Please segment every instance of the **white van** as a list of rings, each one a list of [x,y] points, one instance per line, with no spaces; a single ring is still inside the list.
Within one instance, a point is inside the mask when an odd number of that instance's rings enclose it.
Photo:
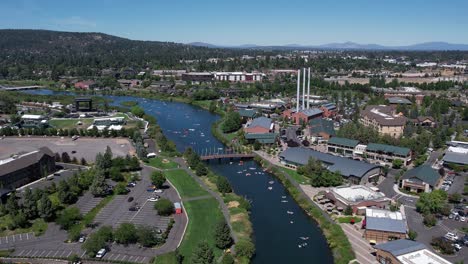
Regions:
[[[106,249],[102,248],[103,249],[100,249],[96,255],[96,258],[102,258],[106,253],[107,252]]]

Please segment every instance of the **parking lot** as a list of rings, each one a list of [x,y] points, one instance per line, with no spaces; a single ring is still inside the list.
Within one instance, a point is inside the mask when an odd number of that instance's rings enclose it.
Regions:
[[[101,197],[94,197],[90,192],[86,192],[84,195],[79,198],[75,205],[80,211],[82,215],[86,214],[87,213],[93,209],[99,202],[103,200],[103,198]]]
[[[122,223],[132,223],[138,225],[146,225],[158,228],[158,229],[165,230],[170,220],[170,217],[159,216],[154,208],[154,202],[148,201],[148,198],[157,195],[147,191],[148,186],[151,185],[150,179],[151,169],[144,167],[141,173],[141,181],[137,182],[135,187],[129,188],[130,192],[126,195],[119,195],[112,200],[109,204],[102,209],[95,219],[95,223],[102,225],[108,225],[113,227],[117,227]],[[156,194],[174,201],[179,201],[176,193],[173,188],[166,188],[163,193]],[[134,207],[139,205],[140,209],[135,211],[129,211],[130,207]],[[129,202],[129,197],[133,197],[133,201]]]
[[[15,243],[18,241],[34,240],[35,238],[35,236],[33,232],[28,232],[30,233],[18,234],[8,236],[0,237],[0,248],[10,247],[8,246]]]
[[[75,157],[79,160],[83,157],[89,162],[93,162],[97,153],[104,153],[108,145],[111,148],[114,156],[135,155],[135,150],[128,139],[118,138],[80,138],[74,141],[69,137],[7,137],[0,140],[0,159],[7,158],[14,153],[34,151],[41,147],[49,147],[52,151],[57,153],[68,152],[71,158]],[[77,153],[72,153],[73,150]]]

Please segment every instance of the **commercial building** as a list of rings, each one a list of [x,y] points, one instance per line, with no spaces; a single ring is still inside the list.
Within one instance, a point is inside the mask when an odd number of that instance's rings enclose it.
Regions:
[[[440,174],[429,165],[422,165],[412,169],[405,172],[401,178],[399,183],[399,187],[408,191],[419,193],[424,192],[429,192],[435,189],[436,186],[438,186],[442,178]]]
[[[293,123],[297,125],[306,124],[310,121],[316,118],[321,118],[323,113],[323,111],[318,108],[310,108],[308,109],[302,109],[298,111],[295,111],[291,109],[287,110],[282,113],[282,116],[287,118],[293,121]]]
[[[338,207],[345,208],[349,206],[352,208],[354,214],[363,215],[366,213],[366,209],[369,207],[381,208],[384,209],[389,207],[391,200],[382,193],[374,190],[366,186],[362,185],[355,185],[353,186],[342,186],[329,189],[325,193],[325,197],[331,201]]]
[[[218,81],[240,82],[257,82],[262,81],[265,75],[265,74],[257,72],[250,73],[242,72],[215,72],[214,74],[214,78]]]
[[[244,132],[247,133],[252,133],[256,134],[269,133],[273,131],[274,129],[274,124],[270,118],[262,117],[258,117],[247,123],[244,128]]]
[[[39,115],[35,115],[28,114],[21,116],[21,127],[28,128],[44,128],[48,126],[48,121],[45,116]]]
[[[458,142],[456,140],[454,146],[450,146],[445,153],[444,158],[443,156],[444,165],[450,167],[457,166],[467,166],[468,164],[468,142]]]
[[[376,258],[379,263],[386,264],[449,264],[452,263],[440,257],[427,249],[425,245],[419,242],[414,241],[405,239],[399,239],[376,245],[374,247],[376,250]]]
[[[35,151],[19,155],[16,155],[8,159],[0,160],[0,197],[12,191],[21,186],[43,177],[47,175],[51,172],[55,171],[55,155],[48,147],[43,147]]]
[[[245,139],[250,143],[258,142],[261,144],[266,144],[270,145],[276,143],[278,138],[278,134],[276,133],[249,133],[245,134]]]
[[[403,216],[401,212],[393,212],[389,210],[366,208],[366,215],[362,225],[365,230],[364,235],[365,239],[371,242],[376,243],[385,242],[390,240],[401,239],[406,238],[407,229],[407,225],[406,220]]]
[[[410,164],[412,159],[411,150],[408,148],[394,146],[390,145],[373,143],[369,143],[366,148],[365,153],[367,158],[375,161],[381,163],[391,166],[394,160],[402,160],[404,167]]]
[[[359,141],[357,140],[350,139],[338,137],[333,137],[328,140],[327,144],[327,148],[328,152],[338,153],[345,156],[353,156],[354,151],[355,147],[359,144]]]
[[[405,98],[399,97],[390,97],[386,99],[389,101],[389,104],[393,104],[398,105],[398,104],[411,105],[412,103],[411,101]]]
[[[323,140],[328,140],[332,137],[335,136],[335,133],[333,121],[319,118],[315,119],[312,119],[309,123],[310,134],[312,138],[312,141],[315,142]]]
[[[401,136],[405,127],[407,121],[406,117],[395,113],[395,106],[375,105],[370,105],[365,108],[360,114],[359,122],[365,126],[375,128],[381,135],[388,135],[397,138]]]
[[[85,90],[92,89],[96,87],[97,87],[97,83],[91,80],[87,80],[85,81],[81,81],[74,84],[74,87],[77,89],[81,89]]]
[[[214,74],[209,72],[191,72],[187,73],[183,73],[182,75],[182,79],[183,81],[198,82],[210,82],[214,80]]]
[[[361,184],[377,180],[381,172],[381,168],[380,166],[350,159],[319,152],[307,148],[297,147],[289,148],[280,153],[280,162],[284,165],[293,168],[297,168],[297,166],[302,166],[308,163],[311,158],[321,162],[330,172],[338,172],[348,181],[353,184]]]
[[[437,126],[437,124],[433,117],[427,116],[420,116],[413,120],[412,121],[415,126],[428,127],[429,127],[433,128]]]
[[[323,114],[321,115],[326,118],[331,117],[336,115],[337,111],[336,112],[337,108],[336,105],[333,103],[327,103],[320,106],[320,110],[322,110]]]
[[[255,109],[251,109],[247,108],[245,109],[239,109],[238,112],[240,115],[244,123],[245,122],[252,120],[252,119],[258,117],[260,115]]]

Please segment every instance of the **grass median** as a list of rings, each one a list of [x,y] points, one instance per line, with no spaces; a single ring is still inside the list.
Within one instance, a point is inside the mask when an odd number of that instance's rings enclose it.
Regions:
[[[149,159],[149,165],[160,169],[169,169],[178,168],[178,164],[166,158],[162,157],[157,157]]]
[[[183,199],[184,198],[189,198],[201,196],[208,195],[208,192],[201,188],[199,184],[183,169],[176,170],[166,171],[164,173],[166,177],[175,187]]]
[[[198,200],[184,202],[184,208],[189,218],[189,222],[181,245],[179,251],[184,257],[184,263],[191,263],[190,258],[192,253],[201,241],[206,241],[212,248],[216,257],[221,256],[223,250],[216,248],[214,238],[214,228],[207,228],[210,227],[214,227],[223,216],[220,210],[218,201],[213,198],[206,199]]]

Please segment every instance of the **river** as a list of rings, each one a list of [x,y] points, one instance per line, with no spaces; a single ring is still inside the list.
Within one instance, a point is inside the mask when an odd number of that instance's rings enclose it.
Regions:
[[[254,264],[265,263],[333,263],[333,257],[324,237],[316,223],[307,216],[287,192],[280,182],[267,172],[263,172],[262,168],[254,161],[247,161],[240,166],[236,160],[232,164],[227,160],[225,161],[212,161],[208,163],[209,167],[218,174],[227,177],[236,193],[249,199],[252,203],[251,213],[250,217],[253,225],[256,254],[252,260]],[[106,96],[105,97],[113,100],[112,105],[118,105],[124,101],[137,101],[146,113],[155,117],[167,138],[175,142],[178,150],[182,152],[188,147],[192,147],[195,151],[201,151],[205,149],[220,150],[225,146],[211,134],[211,124],[218,120],[219,116],[197,107],[185,103],[171,102],[127,96]],[[25,92],[35,94],[52,94],[56,92],[48,90],[31,90]],[[189,130],[188,134],[183,131]],[[247,172],[251,176],[246,176]],[[271,186],[271,191],[267,188]]]

